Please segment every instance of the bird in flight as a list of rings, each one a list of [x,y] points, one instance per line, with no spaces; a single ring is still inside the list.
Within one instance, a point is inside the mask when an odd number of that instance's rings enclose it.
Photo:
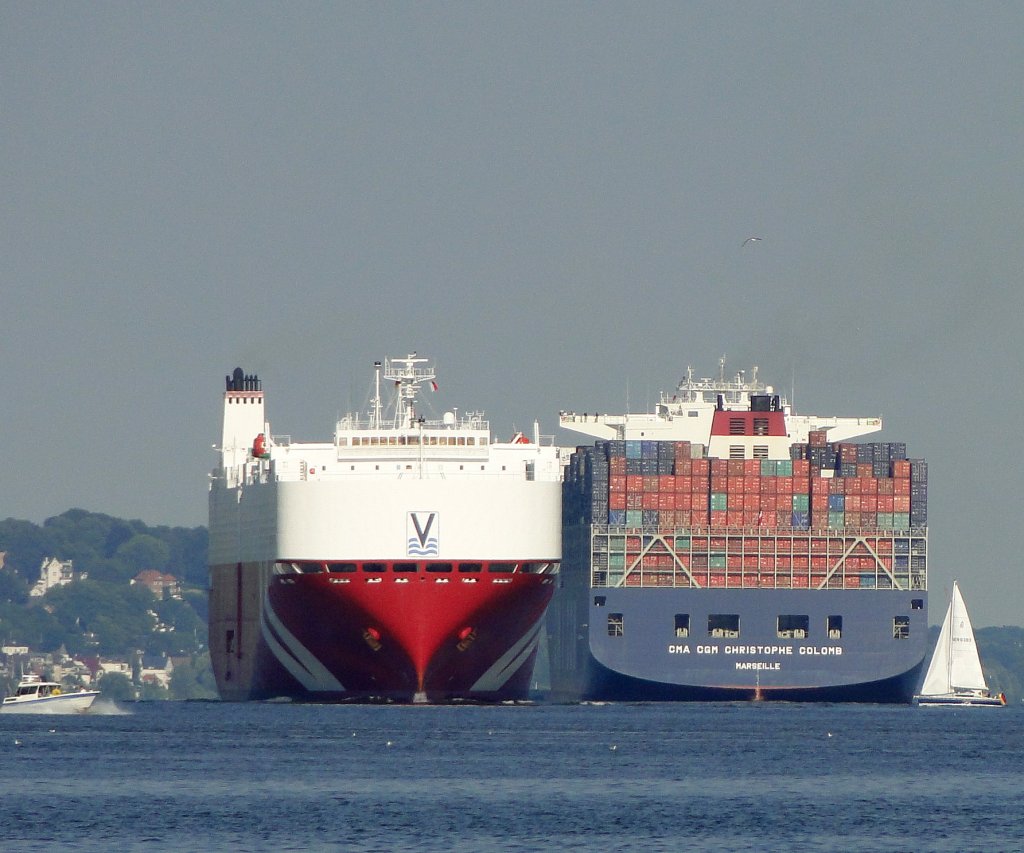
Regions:
[[[741,248],[746,246],[748,243],[761,241],[764,238],[757,236],[752,236],[745,239],[741,245]]]

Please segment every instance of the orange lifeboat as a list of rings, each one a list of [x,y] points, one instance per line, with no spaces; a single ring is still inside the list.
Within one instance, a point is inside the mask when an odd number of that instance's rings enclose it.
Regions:
[[[269,455],[267,449],[265,433],[261,433],[256,436],[253,443],[252,452],[253,457],[258,458],[267,458]]]

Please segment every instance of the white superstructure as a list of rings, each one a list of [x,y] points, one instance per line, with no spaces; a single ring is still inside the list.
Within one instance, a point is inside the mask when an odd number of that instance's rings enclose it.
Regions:
[[[605,440],[637,440],[688,441],[707,445],[709,440],[714,413],[719,410],[734,411],[751,410],[751,397],[768,397],[785,414],[789,443],[807,442],[811,430],[827,430],[829,442],[839,442],[882,430],[882,419],[869,417],[827,417],[795,414],[785,397],[757,379],[758,367],[754,366],[750,380],[742,370],[730,379],[726,377],[724,357],[719,363],[719,377],[695,378],[691,367],[687,367],[687,376],[680,381],[675,392],[662,392],[653,413],[608,414],[565,412],[560,413],[560,427]]]

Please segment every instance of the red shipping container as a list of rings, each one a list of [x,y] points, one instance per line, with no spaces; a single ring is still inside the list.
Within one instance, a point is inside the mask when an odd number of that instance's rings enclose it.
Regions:
[[[726,510],[713,510],[709,512],[710,520],[710,525],[713,527],[724,527],[728,525],[728,515]]]
[[[704,459],[694,459],[691,463],[691,475],[695,477],[701,476],[706,477],[710,474],[711,460],[706,458]]]
[[[723,587],[726,585],[725,574],[712,574],[709,578],[709,586],[714,587]]]
[[[671,475],[660,475],[658,479],[659,480],[658,491],[663,492],[676,492],[675,476]]]
[[[738,510],[729,510],[727,514],[727,522],[729,527],[742,527],[744,522],[742,509]]]
[[[609,492],[625,492],[627,488],[627,477],[623,474],[611,474],[609,477]]]
[[[845,588],[859,588],[860,584],[860,580],[859,576],[854,574],[855,575],[847,575],[845,578]]]
[[[711,477],[711,486],[710,491],[718,493],[723,493],[728,491],[729,483],[729,478],[726,476],[713,474]]]
[[[659,489],[659,477],[656,475],[645,475],[643,478],[643,488],[644,492],[658,493]]]
[[[791,496],[793,493],[793,477],[775,477],[777,493],[780,496]]]
[[[793,477],[809,478],[810,474],[810,464],[809,460],[804,460],[793,460]]]
[[[760,476],[761,470],[761,463],[759,459],[752,459],[750,460],[744,460],[743,472],[745,477]]]
[[[710,472],[712,476],[728,476],[729,471],[728,466],[728,460],[715,457],[709,460],[710,462]]]
[[[792,479],[792,494],[808,494],[810,486],[808,478],[799,478],[795,476]]]
[[[744,520],[743,522],[744,526],[755,527],[759,525],[759,519],[761,516],[761,512],[756,509],[752,510],[745,507],[743,514]]]
[[[608,498],[609,509],[616,510],[623,510],[627,508],[626,503],[627,495],[623,492],[610,492]]]
[[[740,459],[727,459],[728,466],[727,471],[729,477],[742,477],[744,474],[744,460]]]
[[[861,509],[861,494],[847,494],[845,498],[845,510],[847,513],[854,512],[859,512]]]
[[[658,510],[674,510],[676,507],[676,496],[675,492],[668,492],[662,491],[657,494]]]
[[[756,477],[748,476],[744,478],[744,491],[748,494],[760,494],[760,487],[761,477]]]
[[[746,482],[746,478],[741,476],[735,477],[730,476],[728,480],[728,491],[732,493],[738,493],[742,494],[745,490]]]
[[[860,495],[860,507],[862,512],[866,511],[871,512],[877,512],[878,508],[878,498],[877,494]]]
[[[877,478],[871,477],[867,478],[861,478],[861,493],[867,495],[877,495],[879,482]]]
[[[644,478],[640,475],[628,475],[626,481],[626,489],[627,493],[634,494],[642,493],[644,490]]]
[[[743,509],[746,511],[754,511],[755,513],[761,509],[761,496],[758,494],[745,494],[743,497]]]
[[[778,491],[778,478],[773,476],[759,478],[760,488],[761,495],[776,495]]]
[[[911,491],[910,481],[908,477],[894,480],[894,494],[898,496],[903,495],[909,496]]]
[[[611,457],[609,460],[609,470],[610,474],[621,475],[625,475],[627,467],[625,457]]]
[[[677,474],[674,479],[674,490],[677,494],[684,493],[688,493],[691,491],[693,478],[691,476],[681,475]]]
[[[857,495],[861,494],[863,480],[860,478],[844,478],[845,484],[845,491],[847,495],[855,494]]]
[[[898,494],[893,496],[893,512],[898,513],[903,513],[910,512],[910,498],[909,494],[905,495]]]
[[[659,495],[656,491],[642,493],[642,509],[658,509],[659,501]]]
[[[688,476],[692,474],[693,462],[690,458],[681,458],[677,457],[675,461],[675,473],[678,475],[683,475]]]
[[[635,510],[643,508],[643,500],[644,496],[642,492],[638,493],[630,492],[626,492],[626,509],[631,509]]]
[[[881,478],[876,481],[878,493],[881,495],[890,495],[894,493],[894,481],[890,478]]]
[[[728,492],[726,497],[727,505],[727,509],[730,511],[742,511],[743,507],[744,495],[740,492]]]
[[[891,465],[892,469],[892,474],[894,478],[910,478],[911,468],[909,460],[894,460]]]

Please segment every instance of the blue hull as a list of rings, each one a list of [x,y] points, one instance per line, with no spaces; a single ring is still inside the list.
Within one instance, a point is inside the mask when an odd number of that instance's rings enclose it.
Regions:
[[[548,616],[552,699],[564,701],[668,701],[759,700],[909,703],[915,695],[927,651],[927,593],[923,591],[840,589],[819,590],[654,588],[590,588],[568,573],[556,595]]]

